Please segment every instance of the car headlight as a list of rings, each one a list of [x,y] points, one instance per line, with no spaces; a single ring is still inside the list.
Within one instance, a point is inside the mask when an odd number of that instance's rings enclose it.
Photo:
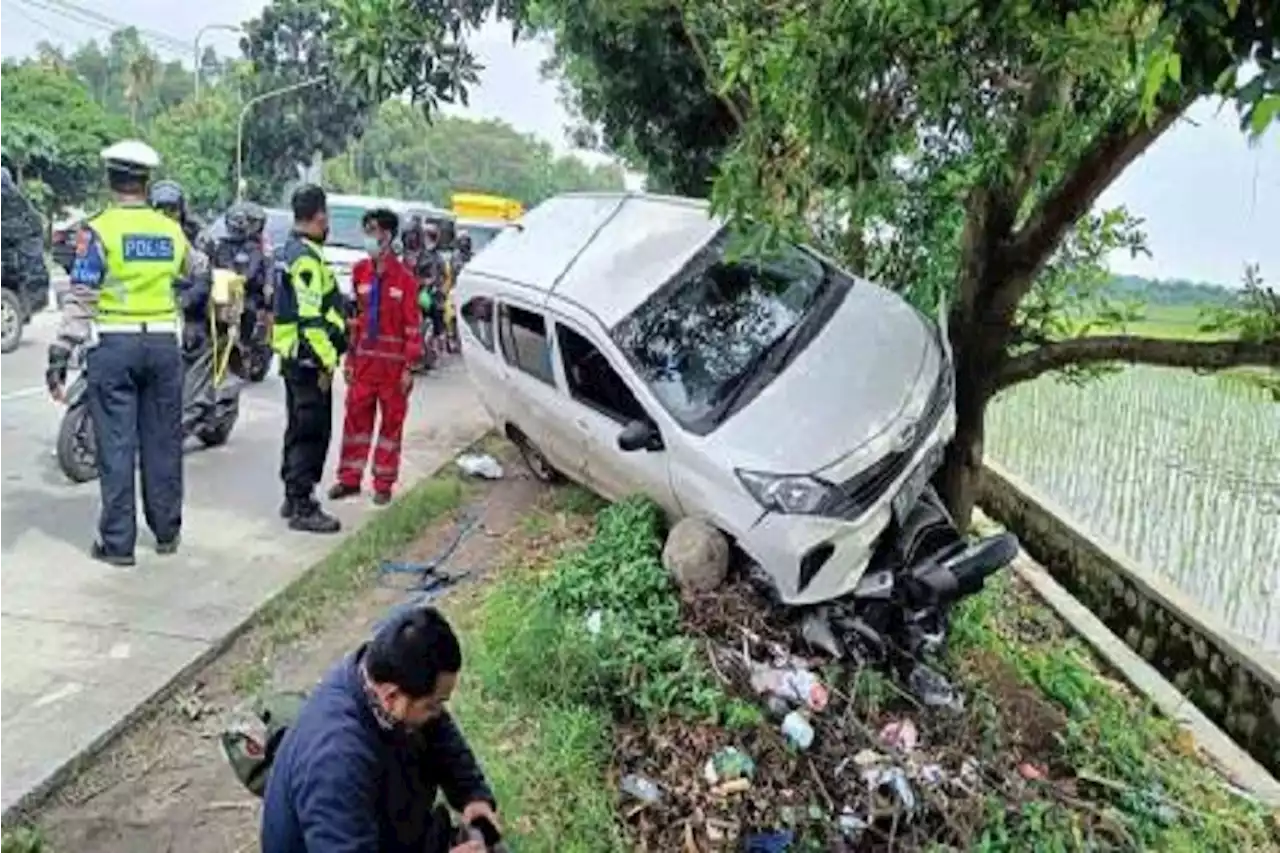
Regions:
[[[817,514],[833,494],[833,486],[809,475],[779,475],[738,469],[736,473],[741,483],[758,503],[767,510],[788,514]]]

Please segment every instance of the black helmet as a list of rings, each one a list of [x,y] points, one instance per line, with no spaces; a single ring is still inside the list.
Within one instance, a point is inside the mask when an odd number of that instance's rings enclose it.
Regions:
[[[261,206],[251,202],[238,202],[229,209],[226,215],[226,223],[228,236],[237,239],[243,239],[255,237],[262,232],[266,222],[266,212]]]
[[[167,213],[181,221],[186,218],[185,196],[181,187],[177,182],[170,180],[164,180],[153,183],[148,194],[148,202],[151,207]]]

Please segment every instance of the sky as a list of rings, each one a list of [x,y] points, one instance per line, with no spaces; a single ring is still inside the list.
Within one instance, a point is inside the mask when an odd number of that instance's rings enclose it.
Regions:
[[[1245,262],[1261,263],[1263,276],[1272,283],[1280,278],[1280,129],[1273,127],[1263,139],[1251,146],[1239,130],[1234,109],[1199,104],[1120,177],[1099,202],[1100,207],[1123,205],[1144,220],[1153,257],[1133,259],[1121,255],[1112,259],[1113,269],[1163,279],[1179,278],[1233,285],[1239,282]],[[538,68],[549,52],[547,45],[524,41],[512,45],[509,26],[493,23],[476,34],[470,42],[485,68],[463,115],[506,120],[517,129],[549,141],[561,154],[571,151],[564,132],[571,119],[560,104],[555,82],[542,79]],[[77,5],[94,9],[94,15],[164,34],[190,45],[200,28],[212,24],[234,24],[259,14],[263,0],[221,0],[217,4],[166,0],[117,0],[101,5],[79,0]],[[96,25],[69,19],[53,10],[58,0],[0,0],[0,40],[5,58],[30,54],[40,39],[69,47],[91,38],[105,38],[113,27],[105,20]],[[214,46],[222,53],[237,53],[236,34],[214,30],[204,34],[200,44]],[[182,52],[165,48],[162,55],[190,60],[192,49]],[[599,161],[601,156],[577,152],[590,161]]]

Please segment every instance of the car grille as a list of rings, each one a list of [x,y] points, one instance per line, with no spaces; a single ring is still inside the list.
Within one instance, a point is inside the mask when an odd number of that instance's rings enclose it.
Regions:
[[[922,415],[916,423],[916,434],[909,446],[884,456],[871,466],[837,486],[826,506],[819,512],[823,515],[851,520],[860,516],[885,495],[888,488],[906,472],[924,443],[929,440],[952,401],[952,380],[949,366],[941,372]]]

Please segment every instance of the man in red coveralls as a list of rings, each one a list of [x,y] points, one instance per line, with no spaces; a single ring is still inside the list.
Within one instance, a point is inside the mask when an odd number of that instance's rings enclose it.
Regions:
[[[335,500],[359,494],[371,443],[373,450],[374,503],[381,505],[388,503],[399,472],[402,433],[413,379],[409,368],[421,357],[420,312],[418,305],[418,284],[415,275],[396,257],[392,245],[398,229],[398,216],[388,209],[368,210],[362,220],[365,248],[370,256],[357,262],[351,275],[358,308],[350,336],[351,345],[343,368],[347,386],[343,435],[337,479],[328,496]],[[375,440],[375,414],[381,415]]]

